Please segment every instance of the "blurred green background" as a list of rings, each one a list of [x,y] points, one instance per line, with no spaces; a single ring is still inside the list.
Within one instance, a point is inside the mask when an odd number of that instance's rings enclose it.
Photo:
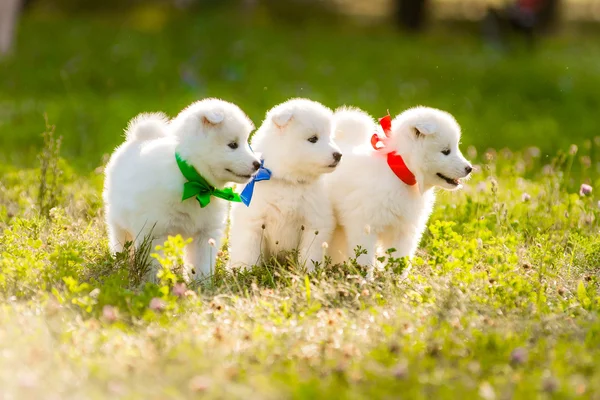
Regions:
[[[536,35],[534,46],[512,31],[503,31],[500,42],[488,39],[482,20],[488,2],[429,1],[427,26],[417,33],[398,28],[397,17],[386,2],[264,1],[95,2],[38,0],[28,5],[19,18],[13,52],[0,60],[0,163],[24,167],[32,165],[41,146],[45,112],[63,140],[63,156],[83,172],[102,164],[103,156],[121,142],[126,122],[140,112],[163,111],[172,116],[193,101],[210,95],[237,103],[258,126],[268,108],[293,96],[309,97],[333,108],[346,104],[357,106],[377,117],[420,104],[441,108],[454,114],[463,127],[463,145],[475,145],[478,149],[539,147],[545,155],[554,155],[557,151],[599,136],[596,114],[600,108],[600,46],[593,22],[576,20],[570,7],[578,1],[566,1],[553,28]]]

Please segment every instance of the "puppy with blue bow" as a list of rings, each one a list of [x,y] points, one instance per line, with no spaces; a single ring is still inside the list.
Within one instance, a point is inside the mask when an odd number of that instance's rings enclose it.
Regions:
[[[332,208],[324,187],[323,176],[335,170],[342,158],[342,154],[332,138],[332,111],[321,104],[307,99],[292,99],[273,108],[267,112],[265,120],[252,139],[251,146],[261,157],[261,168],[252,180],[240,194],[243,204],[233,202],[232,207],[229,249],[230,255],[229,268],[247,268],[275,258],[285,261],[290,254],[298,254],[298,263],[309,271],[324,260],[326,244],[331,238],[335,224]]]

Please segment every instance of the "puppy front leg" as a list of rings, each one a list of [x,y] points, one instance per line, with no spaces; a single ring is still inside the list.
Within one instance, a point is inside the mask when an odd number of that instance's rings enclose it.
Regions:
[[[407,257],[412,258],[416,250],[419,242],[409,235],[395,235],[389,238],[384,236],[382,239],[382,248],[381,250],[385,252],[393,247],[396,251],[392,255],[395,257]]]
[[[409,234],[404,233],[400,234],[386,236],[385,234],[382,239],[382,251],[385,252],[393,247],[396,251],[391,255],[396,258],[409,257],[408,264],[404,270],[402,271],[401,278],[407,277],[412,267],[412,259],[417,249],[421,237],[410,232]],[[385,264],[381,264],[381,268],[385,267]]]
[[[242,231],[237,228],[230,233],[229,250],[230,259],[229,264],[229,268],[239,268],[243,269],[258,265],[261,261],[261,251],[264,246],[264,231],[261,226],[257,227],[250,227]]]
[[[377,234],[371,232],[367,232],[363,229],[353,229],[351,226],[346,228],[347,236],[348,253],[352,259],[355,254],[355,250],[359,247],[367,253],[360,254],[357,259],[357,263],[360,265],[367,266],[370,270],[375,266],[376,262]]]
[[[161,267],[159,262],[154,258],[149,256],[151,254],[157,252],[156,247],[164,245],[168,238],[168,235],[159,235],[152,238],[148,256],[148,266],[149,268],[145,275],[145,280],[154,283],[158,282],[157,274]],[[139,235],[135,242],[135,259],[143,259],[143,255],[140,253],[144,243],[147,239],[147,236]]]
[[[315,228],[309,228],[304,230],[302,234],[300,247],[299,251],[300,263],[305,266],[308,272],[312,272],[315,268],[315,264],[323,262],[323,250],[322,243],[327,240],[323,239],[325,238],[329,239],[330,235],[325,235],[323,231]]]
[[[187,245],[185,249],[185,260],[187,264],[191,264],[193,267],[189,273],[190,279],[195,280],[213,275],[216,262],[217,254],[220,248],[221,239],[219,232],[214,232],[210,235],[202,234],[198,235],[193,238],[192,242]]]
[[[132,236],[126,229],[122,228],[116,224],[108,222],[109,248],[112,254],[115,254],[123,251],[125,244],[133,239]]]

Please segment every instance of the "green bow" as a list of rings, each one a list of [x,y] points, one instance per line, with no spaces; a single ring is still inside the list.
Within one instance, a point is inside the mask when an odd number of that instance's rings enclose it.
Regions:
[[[218,189],[208,183],[195,169],[195,168],[182,159],[178,153],[175,153],[177,164],[182,174],[189,182],[184,183],[182,201],[195,196],[202,209],[210,203],[210,197],[213,196],[229,201],[237,202],[241,202],[241,197],[230,188]]]

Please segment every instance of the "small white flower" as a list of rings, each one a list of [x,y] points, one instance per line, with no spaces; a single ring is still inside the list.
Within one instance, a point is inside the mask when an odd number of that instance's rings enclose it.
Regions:
[[[328,249],[329,246],[327,242],[323,242],[322,244],[322,248],[325,250]]]
[[[586,168],[590,168],[592,164],[591,158],[588,156],[582,156],[580,159],[580,163]]]
[[[216,243],[215,239],[211,238],[208,240],[208,244],[212,247],[216,247]]]
[[[513,155],[513,154],[511,150],[507,148],[503,148],[501,151],[501,153],[502,157],[508,160],[508,159],[512,159]]]
[[[188,386],[191,391],[196,392],[203,392],[210,388],[212,384],[212,382],[210,378],[206,376],[195,376],[188,382]]]
[[[487,382],[483,382],[479,387],[479,395],[485,400],[493,400],[497,397],[492,386]]]
[[[538,158],[541,154],[541,150],[537,147],[530,147],[528,150],[529,154],[534,158]]]
[[[511,352],[510,356],[510,360],[512,364],[519,365],[526,363],[528,359],[528,353],[526,349],[522,347],[518,347]]]
[[[105,305],[103,308],[103,318],[109,322],[113,322],[116,321],[117,317],[117,313],[115,308],[114,307],[109,305]]]
[[[187,290],[185,283],[178,283],[174,285],[173,290],[173,294],[178,297],[182,297],[186,294],[185,293]]]
[[[593,189],[592,186],[591,186],[587,184],[581,184],[580,190],[579,193],[582,196],[586,196],[592,193]]]
[[[578,151],[578,146],[574,144],[572,144],[569,149],[569,154],[571,155],[575,155]]]
[[[156,311],[161,311],[165,309],[166,305],[166,304],[162,299],[158,298],[153,298],[150,302],[149,307],[151,310]]]

